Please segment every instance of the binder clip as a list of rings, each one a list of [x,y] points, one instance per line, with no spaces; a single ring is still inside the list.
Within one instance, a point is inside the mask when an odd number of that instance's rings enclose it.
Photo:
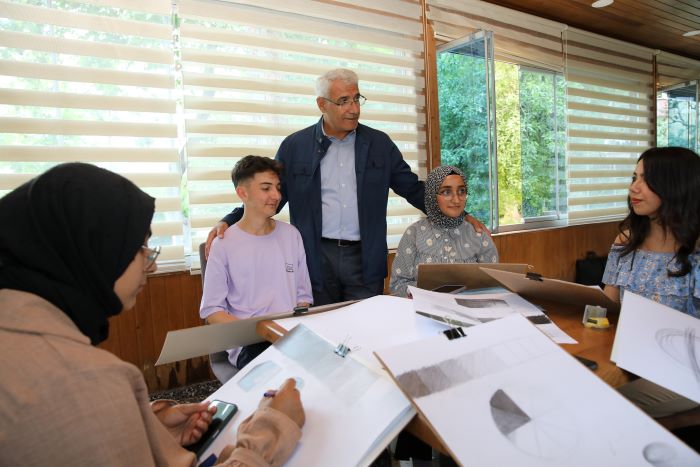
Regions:
[[[542,276],[543,275],[533,272],[526,272],[526,278],[537,281],[543,281]]]
[[[300,316],[308,312],[309,311],[309,307],[303,306],[298,306],[293,308],[293,316],[296,317]]]
[[[461,327],[458,327],[454,328],[448,329],[444,331],[443,332],[449,340],[452,340],[457,339],[462,337],[466,337],[466,334]]]

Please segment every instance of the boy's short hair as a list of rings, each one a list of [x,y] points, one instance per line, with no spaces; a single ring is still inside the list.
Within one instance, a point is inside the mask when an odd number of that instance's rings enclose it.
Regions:
[[[231,172],[231,177],[234,187],[238,187],[241,182],[254,177],[256,173],[271,171],[281,178],[283,167],[281,163],[268,157],[249,155],[244,157],[236,163]]]

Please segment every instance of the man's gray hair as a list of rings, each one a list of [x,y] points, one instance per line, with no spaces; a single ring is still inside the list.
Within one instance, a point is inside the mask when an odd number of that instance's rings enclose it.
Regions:
[[[333,81],[339,80],[348,85],[357,85],[359,80],[357,74],[352,70],[341,68],[334,69],[327,72],[321,76],[316,80],[316,93],[317,97],[323,97],[329,99],[331,98],[330,93],[330,86]]]

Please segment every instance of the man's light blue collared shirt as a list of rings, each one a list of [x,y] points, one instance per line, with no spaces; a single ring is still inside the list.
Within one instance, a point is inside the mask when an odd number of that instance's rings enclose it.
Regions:
[[[332,143],[320,163],[321,177],[322,223],[322,236],[328,238],[350,240],[360,240],[360,235],[357,196],[357,186],[355,168],[355,146],[356,132],[352,131],[343,140],[327,135]]]

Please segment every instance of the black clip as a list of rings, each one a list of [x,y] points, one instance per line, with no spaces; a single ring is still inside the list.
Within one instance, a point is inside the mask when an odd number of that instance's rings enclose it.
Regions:
[[[543,282],[542,275],[534,272],[526,272],[526,276],[528,279]]]
[[[303,306],[300,306],[293,308],[293,316],[298,317],[296,316],[300,316],[308,312],[309,311],[309,307]]]
[[[449,340],[457,339],[462,337],[466,337],[465,333],[461,327],[456,327],[458,328],[454,328],[448,329],[444,331],[443,332]]]

